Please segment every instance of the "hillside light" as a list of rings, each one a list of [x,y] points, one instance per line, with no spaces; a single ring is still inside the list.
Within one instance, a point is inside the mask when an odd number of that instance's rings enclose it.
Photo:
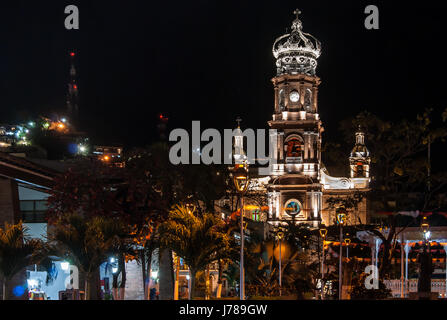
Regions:
[[[87,147],[85,145],[81,144],[80,145],[79,143],[78,148],[79,153],[85,153],[87,151]]]

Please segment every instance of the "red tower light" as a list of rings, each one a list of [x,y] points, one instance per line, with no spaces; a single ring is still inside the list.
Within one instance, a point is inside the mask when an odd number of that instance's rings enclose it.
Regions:
[[[71,57],[74,57],[75,55],[74,51],[73,53],[72,51],[70,54]]]

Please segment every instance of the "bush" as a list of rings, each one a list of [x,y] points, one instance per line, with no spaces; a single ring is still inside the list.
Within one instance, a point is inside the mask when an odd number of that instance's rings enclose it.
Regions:
[[[366,274],[361,276],[359,280],[353,288],[351,292],[351,300],[381,300],[386,299],[392,297],[392,291],[386,287],[386,285],[379,279],[379,289],[367,289],[365,286],[365,282]]]

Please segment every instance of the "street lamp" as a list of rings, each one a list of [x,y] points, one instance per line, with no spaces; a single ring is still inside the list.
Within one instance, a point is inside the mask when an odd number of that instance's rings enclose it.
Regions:
[[[197,208],[196,207],[193,201],[192,196],[191,197],[190,195],[186,201],[185,206],[189,214],[190,214],[194,213]]]
[[[324,224],[320,226],[319,232],[322,239],[322,251],[321,270],[321,299],[324,300],[324,263],[325,255],[324,250],[325,238],[327,234],[328,230],[326,229]]]
[[[347,212],[344,206],[340,206],[336,211],[337,215],[337,221],[340,227],[340,236],[339,240],[340,244],[339,255],[339,300],[343,299],[342,298],[342,252],[343,232],[343,225],[345,224],[346,220],[346,214]]]
[[[241,164],[236,164],[233,170],[233,182],[237,191],[239,194],[241,202],[240,219],[240,235],[241,239],[240,254],[240,300],[245,300],[244,269],[244,211],[244,207],[243,196],[247,189],[249,181],[248,176],[248,164],[245,162]]]
[[[430,238],[430,234],[428,221],[426,216],[424,216],[421,223],[421,228],[423,232],[424,236],[424,245],[426,246],[429,241],[428,239]]]
[[[281,231],[277,233],[277,235],[279,242],[279,279],[280,295],[281,297],[282,280],[282,276],[281,253],[281,245],[282,247],[281,241],[284,236],[284,233]]]

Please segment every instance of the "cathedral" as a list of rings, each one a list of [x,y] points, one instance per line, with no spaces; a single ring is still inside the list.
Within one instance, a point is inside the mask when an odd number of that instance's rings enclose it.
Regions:
[[[273,129],[270,134],[271,145],[276,146],[271,155],[269,177],[261,176],[252,178],[252,189],[267,193],[268,213],[266,219],[270,224],[277,225],[291,220],[297,223],[307,223],[314,228],[322,224],[331,226],[336,220],[336,207],[328,204],[328,199],[353,197],[357,194],[365,194],[369,189],[370,178],[369,173],[370,155],[365,143],[365,137],[360,127],[355,133],[356,142],[351,154],[346,156],[346,165],[350,167],[350,177],[331,177],[322,162],[321,154],[323,123],[319,116],[318,91],[321,80],[316,74],[318,59],[322,52],[320,42],[313,36],[303,31],[303,26],[299,16],[301,12],[296,10],[290,33],[285,34],[276,39],[273,45],[273,54],[276,60],[276,75],[272,80],[274,91],[274,106],[272,120],[268,121],[269,128]],[[347,225],[369,222],[367,211],[367,197],[361,197],[356,209],[348,208]],[[235,150],[243,150],[243,139],[235,136]],[[238,127],[238,135],[243,134]],[[236,154],[235,159],[241,156]]]

